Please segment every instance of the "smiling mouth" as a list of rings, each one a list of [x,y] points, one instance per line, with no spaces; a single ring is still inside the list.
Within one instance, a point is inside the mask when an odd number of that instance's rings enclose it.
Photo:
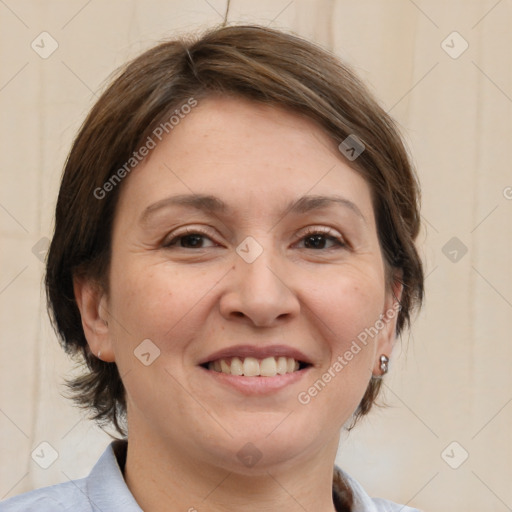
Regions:
[[[229,375],[252,377],[274,377],[291,373],[295,373],[312,365],[302,362],[290,357],[280,356],[278,357],[267,357],[263,359],[259,359],[252,357],[241,358],[237,357],[219,359],[202,364],[201,366],[208,370]]]

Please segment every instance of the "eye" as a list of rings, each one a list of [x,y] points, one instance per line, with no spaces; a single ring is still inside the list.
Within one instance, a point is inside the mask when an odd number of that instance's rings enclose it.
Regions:
[[[198,249],[217,246],[218,244],[212,241],[208,234],[200,230],[188,228],[184,231],[176,234],[168,241],[164,242],[163,247],[166,248],[175,248]]]
[[[314,227],[309,229],[303,235],[298,243],[306,249],[320,250],[331,249],[335,247],[343,248],[347,246],[342,236],[338,233],[330,228],[324,227]]]

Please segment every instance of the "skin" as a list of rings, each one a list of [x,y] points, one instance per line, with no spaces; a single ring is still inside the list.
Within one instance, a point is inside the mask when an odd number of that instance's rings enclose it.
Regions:
[[[313,122],[287,111],[237,98],[213,97],[201,101],[124,181],[114,223],[108,295],[91,280],[75,280],[75,292],[91,352],[117,364],[127,392],[129,440],[125,479],[137,501],[145,511],[184,510],[305,510],[332,511],[332,474],[341,428],[351,417],[364,394],[372,374],[380,376],[379,355],[392,353],[396,319],[391,319],[306,406],[296,398],[322,376],[349,347],[354,339],[393,306],[401,288],[387,289],[385,269],[378,240],[369,186],[341,157],[334,142]],[[213,352],[236,344],[263,345],[279,344],[295,347],[307,355],[312,365],[301,379],[271,394],[246,396],[221,384],[197,364]],[[185,194],[212,195],[226,202],[227,210],[213,213],[186,206],[163,207],[142,218],[147,208],[169,197]],[[360,213],[344,204],[334,204],[301,213],[286,210],[289,204],[305,195],[337,195],[351,202]],[[158,358],[145,367],[133,352],[147,338],[161,350]],[[235,250],[250,235],[263,250],[253,263],[246,263]],[[262,458],[250,468],[236,455],[250,441]],[[330,233],[312,240],[307,229]],[[190,238],[191,232],[205,235]]]

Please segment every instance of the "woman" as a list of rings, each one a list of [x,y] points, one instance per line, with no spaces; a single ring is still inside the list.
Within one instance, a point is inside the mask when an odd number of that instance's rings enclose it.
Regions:
[[[369,497],[357,482],[334,465],[341,429],[369,412],[377,397],[395,340],[424,295],[422,266],[414,245],[419,227],[417,182],[395,125],[353,74],[330,54],[306,41],[268,28],[235,26],[212,30],[196,41],[169,41],[151,49],[130,63],[100,98],[81,128],[68,157],[57,204],[55,233],[48,256],[46,286],[53,321],[67,351],[84,359],[88,370],[71,384],[77,401],[92,410],[98,422],[115,426],[124,439],[110,445],[87,478],[20,495],[2,504],[2,510],[144,511],[195,510],[226,510],[409,511],[414,509]]]

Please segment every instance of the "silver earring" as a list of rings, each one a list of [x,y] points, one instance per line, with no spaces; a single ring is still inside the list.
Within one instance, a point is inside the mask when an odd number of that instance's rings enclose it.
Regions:
[[[101,350],[99,350],[97,355],[98,359],[102,360],[101,359]]]
[[[389,358],[385,355],[383,353],[380,357],[380,370],[382,371],[382,375],[384,375],[388,372],[389,368]]]

